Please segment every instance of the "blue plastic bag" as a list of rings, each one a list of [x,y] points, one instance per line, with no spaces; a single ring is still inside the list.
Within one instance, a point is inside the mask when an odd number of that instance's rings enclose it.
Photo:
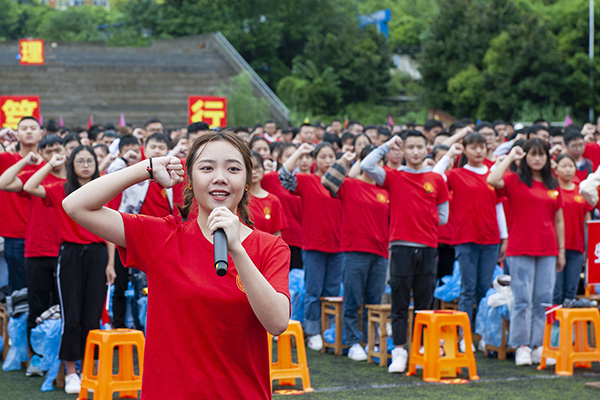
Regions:
[[[54,390],[53,382],[58,375],[60,364],[60,360],[58,356],[60,346],[62,325],[62,320],[58,319],[47,319],[32,329],[30,339],[33,350],[38,354],[43,356],[40,361],[39,368],[47,372],[41,388],[44,392]]]
[[[143,296],[137,299],[138,309],[138,319],[140,323],[142,326],[144,333],[145,331],[146,326],[147,310],[147,296]]]
[[[455,261],[453,269],[453,275],[443,277],[441,280],[443,284],[434,290],[434,297],[438,299],[446,302],[450,302],[455,300],[460,295],[461,285],[461,277],[459,265],[458,261]]]
[[[27,324],[28,313],[23,313],[16,317],[11,317],[7,326],[8,335],[11,341],[11,345],[9,349],[5,360],[2,367],[3,371],[20,370],[21,368],[21,363],[29,360],[28,352],[27,331],[26,323]]]
[[[304,271],[301,269],[292,269],[289,274],[289,287],[291,303],[291,319],[299,321],[304,321],[304,308],[305,294]]]

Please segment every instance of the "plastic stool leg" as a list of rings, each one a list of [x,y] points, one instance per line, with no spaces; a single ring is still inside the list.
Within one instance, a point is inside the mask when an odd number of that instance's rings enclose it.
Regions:
[[[116,378],[121,381],[129,381],[133,380],[134,376],[133,365],[133,344],[127,344],[119,346],[119,373]],[[131,391],[119,391],[119,396],[123,398],[138,398],[138,391]]]

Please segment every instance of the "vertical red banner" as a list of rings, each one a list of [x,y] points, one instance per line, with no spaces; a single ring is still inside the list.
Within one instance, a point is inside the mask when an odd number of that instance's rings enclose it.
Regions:
[[[587,280],[587,284],[600,284],[600,221],[589,221],[587,224],[588,235],[587,256],[587,271],[586,276]]]
[[[44,43],[44,39],[21,39],[19,42],[19,59],[20,65],[44,65],[45,61]]]
[[[188,101],[188,124],[196,122],[206,122],[211,128],[218,127],[227,127],[227,97],[205,96],[189,96]]]
[[[9,127],[16,129],[20,119],[27,116],[32,116],[39,120],[40,120],[40,100],[39,96],[0,96],[0,128]]]

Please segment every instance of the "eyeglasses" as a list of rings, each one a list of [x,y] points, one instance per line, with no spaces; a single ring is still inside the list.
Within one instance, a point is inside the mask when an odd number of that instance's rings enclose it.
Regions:
[[[89,165],[94,165],[94,159],[90,158],[88,159],[78,159],[74,161],[78,166]]]

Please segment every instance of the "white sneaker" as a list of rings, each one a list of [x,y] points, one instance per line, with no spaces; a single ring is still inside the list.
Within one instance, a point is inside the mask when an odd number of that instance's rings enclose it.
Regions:
[[[34,355],[30,361],[26,370],[25,376],[29,377],[34,376],[44,376],[44,371],[39,368],[40,358],[36,355]]]
[[[478,351],[484,352],[485,354],[486,350],[486,344],[484,339],[482,338],[479,342],[477,347]]]
[[[464,338],[460,340],[459,347],[460,352],[465,353],[466,351],[466,346]],[[476,350],[476,349],[474,345],[472,343],[472,350],[475,354]]]
[[[308,338],[308,347],[313,350],[316,351],[321,351],[323,347],[323,340],[320,334],[316,334],[318,335],[313,335]]]
[[[517,349],[515,355],[515,362],[517,366],[528,365],[532,365],[532,349],[526,346],[522,346],[518,348]]]
[[[540,364],[543,351],[543,347],[539,346],[531,352],[531,357],[533,365],[534,364]],[[546,364],[547,366],[551,366],[556,364],[556,360],[553,358],[547,357],[546,360]]]
[[[80,392],[81,388],[81,382],[80,377],[75,373],[74,373],[67,375],[65,378],[65,392],[68,394],[77,394]]]
[[[358,361],[363,361],[367,360],[367,354],[363,348],[362,348],[358,342],[350,347],[348,354],[348,356],[351,360]]]
[[[389,367],[388,370],[389,373],[402,373],[405,371],[407,362],[407,351],[403,348],[397,348],[392,349],[392,362]]]

